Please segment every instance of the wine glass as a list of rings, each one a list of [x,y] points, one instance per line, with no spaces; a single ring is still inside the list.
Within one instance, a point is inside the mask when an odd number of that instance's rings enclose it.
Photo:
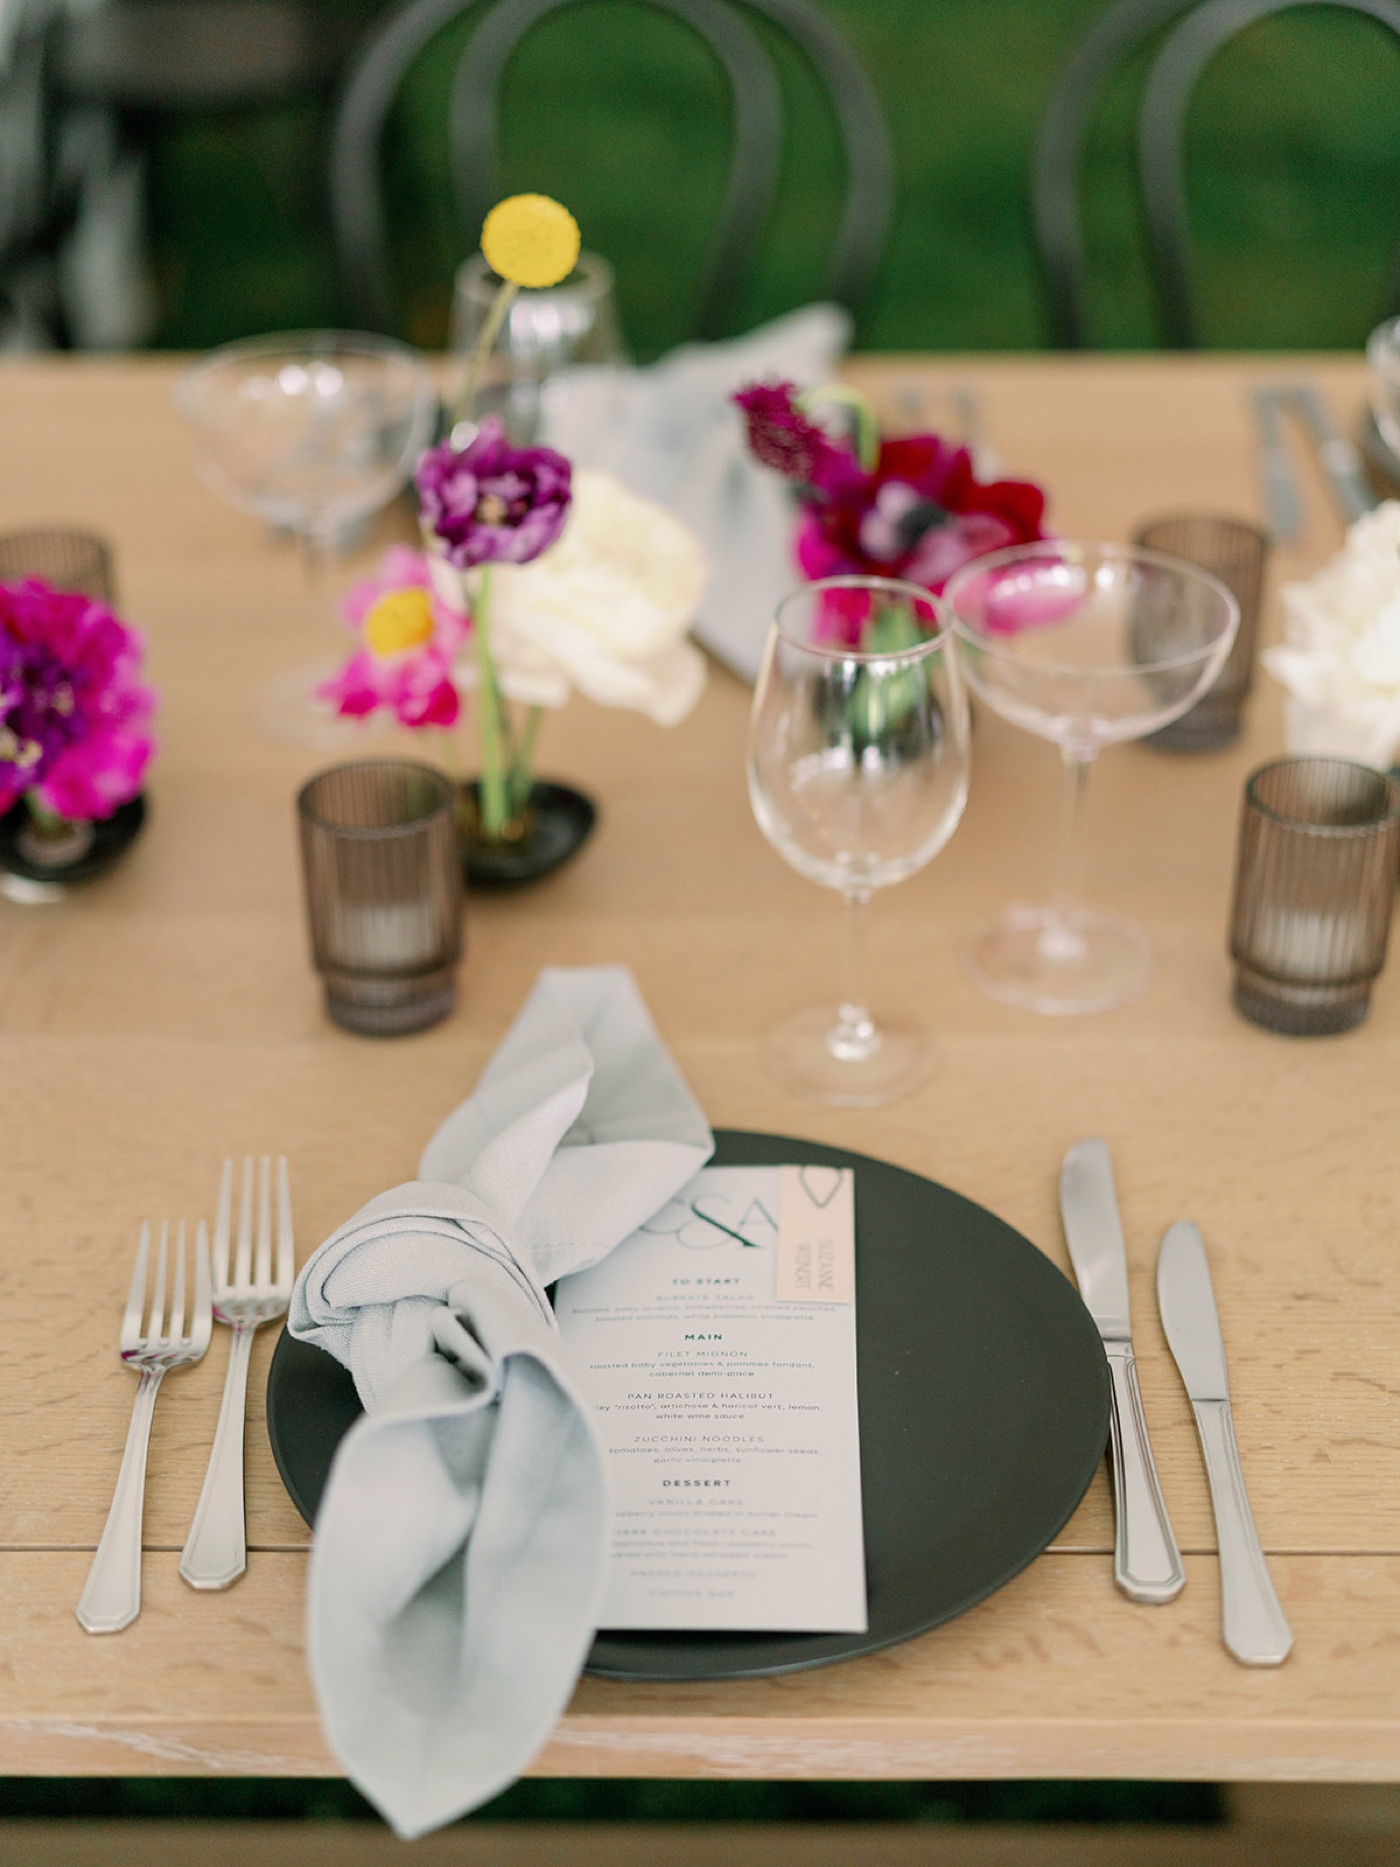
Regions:
[[[932,1065],[932,1044],[920,1027],[905,1019],[872,1017],[865,991],[862,954],[866,905],[874,891],[906,879],[930,861],[951,837],[966,804],[969,764],[967,703],[944,611],[925,589],[893,580],[849,576],[824,579],[798,590],[780,603],[767,645],[752,707],[748,754],[749,797],[758,824],[774,848],[801,874],[840,893],[846,908],[846,979],[838,1007],[806,1011],[771,1034],[764,1060],[779,1083],[813,1100],[847,1106],[875,1106],[902,1096],[921,1081]]]
[[[410,348],[376,335],[323,331],[288,333],[236,342],[211,352],[182,375],[175,396],[195,440],[197,468],[208,485],[229,502],[299,536],[314,581],[343,531],[377,511],[402,489],[438,418],[436,384],[426,360]],[[265,686],[255,707],[255,725],[267,738],[320,749],[338,749],[349,732],[362,741],[363,726],[342,722],[314,691],[335,669],[329,660],[290,671]]]
[[[550,376],[575,365],[627,362],[614,305],[612,268],[600,256],[582,252],[572,273],[555,287],[519,290],[497,332],[463,415],[474,423],[493,413],[502,417],[507,438],[516,446],[534,445],[539,435],[545,384]],[[451,340],[455,351],[469,356],[489,319],[501,281],[480,252],[459,267],[454,290]]]
[[[1014,906],[977,938],[972,955],[972,976],[983,989],[1008,1003],[1052,1015],[1106,1010],[1139,995],[1150,977],[1150,947],[1135,923],[1079,906],[1085,794],[1094,760],[1103,745],[1146,737],[1186,712],[1214,682],[1227,657],[1239,622],[1238,605],[1223,583],[1189,563],[1145,549],[1049,540],[999,551],[965,564],[944,589],[963,669],[972,691],[1003,718],[1059,746],[1063,762],[1064,801],[1057,883],[1049,906]]]

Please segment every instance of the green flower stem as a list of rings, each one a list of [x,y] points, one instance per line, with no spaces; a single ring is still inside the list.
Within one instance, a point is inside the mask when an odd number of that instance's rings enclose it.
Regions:
[[[449,431],[466,418],[475,385],[503,322],[518,291],[518,284],[503,280],[497,291],[468,362],[462,383],[452,411]]]
[[[544,709],[538,705],[530,709],[511,764],[509,779],[509,803],[512,814],[520,818],[528,803],[532,782],[532,769],[535,747]]]
[[[843,383],[830,383],[816,388],[796,397],[797,407],[808,413],[823,404],[846,407],[855,418],[855,449],[860,467],[866,472],[872,472],[878,464],[880,445],[879,427],[872,404],[862,393]]]
[[[24,794],[24,799],[29,815],[40,835],[57,837],[67,831],[70,825],[68,820],[50,810],[39,798],[37,791],[31,790]]]
[[[482,828],[487,839],[500,840],[509,817],[506,762],[501,699],[490,643],[489,618],[490,564],[482,565],[473,618],[473,634],[478,675],[477,698],[478,728],[482,771],[480,783]]]

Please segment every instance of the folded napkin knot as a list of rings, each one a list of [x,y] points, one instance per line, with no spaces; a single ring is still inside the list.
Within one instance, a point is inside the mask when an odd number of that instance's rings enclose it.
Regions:
[[[611,1501],[604,1452],[564,1364],[546,1285],[605,1256],[695,1175],[713,1149],[708,1125],[658,1038],[630,975],[624,968],[547,969],[468,1100],[445,1121],[424,1152],[418,1179],[376,1196],[326,1241],[301,1271],[288,1325],[350,1368],[366,1411],[337,1449],[318,1517],[308,1587],[308,1658],[328,1739],[351,1777],[405,1837],[424,1832],[477,1806],[522,1773],[565,1705],[586,1657],[606,1583]]]

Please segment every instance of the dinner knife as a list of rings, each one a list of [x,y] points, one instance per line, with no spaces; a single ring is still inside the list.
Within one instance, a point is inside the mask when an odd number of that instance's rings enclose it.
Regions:
[[[1203,1240],[1197,1225],[1185,1220],[1170,1227],[1162,1239],[1157,1266],[1158,1303],[1165,1332],[1192,1404],[1210,1485],[1220,1560],[1225,1646],[1244,1665],[1281,1665],[1294,1641],[1272,1583],[1249,1506],[1234,1433],[1223,1342]]]
[[[1301,504],[1279,417],[1279,398],[1282,391],[1260,386],[1252,392],[1263,495],[1270,531],[1277,543],[1294,542],[1301,528]]]
[[[1327,479],[1336,506],[1344,522],[1350,524],[1375,507],[1378,501],[1366,477],[1360,454],[1353,443],[1338,433],[1318,390],[1312,384],[1300,383],[1286,387],[1280,395],[1302,420]]]
[[[1141,1401],[1131,1335],[1125,1248],[1108,1149],[1101,1139],[1088,1139],[1071,1148],[1064,1158],[1059,1182],[1062,1220],[1081,1295],[1100,1332],[1111,1376],[1110,1447],[1116,1518],[1114,1574],[1119,1587],[1134,1600],[1159,1605],[1178,1595],[1186,1578],[1157,1477]]]

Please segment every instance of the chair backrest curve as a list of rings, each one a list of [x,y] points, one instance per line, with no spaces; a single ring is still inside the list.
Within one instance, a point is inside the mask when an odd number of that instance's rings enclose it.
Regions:
[[[702,37],[726,70],[733,106],[732,152],[718,229],[699,295],[694,335],[707,338],[724,334],[729,310],[753,268],[777,192],[782,136],[782,97],[768,56],[746,23],[718,0],[645,0],[681,20]],[[500,193],[498,169],[498,99],[506,65],[522,38],[543,17],[582,0],[499,0],[464,48],[454,75],[450,108],[453,171],[458,203],[465,225],[477,228]]]
[[[1139,130],[1139,161],[1149,237],[1169,342],[1176,348],[1196,348],[1200,340],[1193,283],[1183,156],[1184,121],[1192,90],[1210,60],[1237,33],[1267,17],[1301,5],[1339,6],[1371,18],[1390,29],[1400,43],[1400,0],[1207,0],[1170,35],[1151,67],[1142,101]]]

